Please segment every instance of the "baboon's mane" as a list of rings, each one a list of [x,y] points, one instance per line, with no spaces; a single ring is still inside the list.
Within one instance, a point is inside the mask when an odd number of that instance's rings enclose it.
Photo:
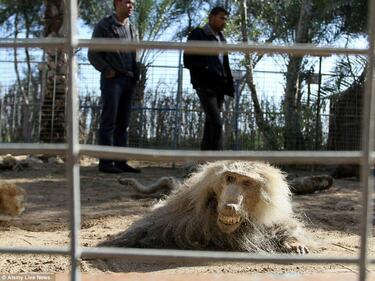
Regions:
[[[161,202],[158,207],[142,219],[134,223],[128,230],[114,238],[101,244],[103,246],[147,247],[154,248],[204,249],[247,251],[259,251],[274,252],[279,246],[279,242],[289,235],[280,226],[288,223],[293,229],[298,223],[293,217],[290,199],[290,192],[284,176],[279,170],[265,163],[242,161],[219,161],[203,165],[165,200]],[[235,232],[228,234],[221,231],[217,224],[217,191],[222,184],[223,176],[226,172],[248,177],[257,182],[261,186],[262,198],[252,214],[244,214],[244,220],[240,226]]]

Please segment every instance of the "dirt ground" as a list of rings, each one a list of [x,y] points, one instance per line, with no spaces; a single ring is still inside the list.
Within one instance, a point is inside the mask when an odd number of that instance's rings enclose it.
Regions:
[[[28,194],[25,212],[21,216],[12,218],[5,216],[0,216],[0,247],[16,246],[21,247],[34,246],[49,246],[56,247],[69,245],[68,204],[69,193],[66,184],[64,164],[37,164],[20,171],[0,171],[0,181],[6,180],[24,188]],[[131,162],[142,169],[142,174],[129,174],[115,175],[99,173],[95,163],[84,161],[80,171],[82,213],[81,246],[94,246],[108,236],[124,230],[135,220],[145,214],[153,203],[152,199],[139,198],[131,188],[120,184],[117,178],[127,176],[136,178],[143,183],[149,183],[162,176],[181,177],[187,172],[179,166],[173,167],[171,163],[162,164],[158,163]],[[359,218],[361,207],[360,183],[353,179],[336,180],[333,187],[325,191],[307,195],[293,196],[294,210],[304,218],[310,238],[312,254],[322,256],[357,256],[359,249]],[[357,266],[334,264],[255,264],[251,263],[197,264],[177,263],[173,264],[137,263],[122,259],[111,260],[83,260],[81,266],[82,272],[154,272],[177,273],[277,273],[294,272],[299,273],[332,272],[358,272]],[[20,255],[4,254],[0,256],[0,273],[43,273],[66,272],[70,270],[69,258],[60,256]],[[373,237],[370,242],[370,251],[374,253]]]

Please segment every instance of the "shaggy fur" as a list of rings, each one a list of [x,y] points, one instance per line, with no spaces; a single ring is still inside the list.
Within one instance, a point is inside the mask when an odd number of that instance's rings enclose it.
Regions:
[[[0,214],[4,214],[14,216],[19,215],[25,210],[24,205],[26,193],[24,189],[16,186],[16,185],[9,183],[0,183]]]
[[[149,214],[140,220],[131,225],[129,229],[113,238],[100,244],[100,246],[110,246],[152,248],[165,248],[222,250],[260,252],[293,252],[303,254],[308,252],[308,248],[298,242],[302,232],[302,225],[295,217],[292,210],[290,191],[284,176],[281,171],[266,163],[245,161],[219,161],[200,166],[198,170],[177,189],[176,189]]]

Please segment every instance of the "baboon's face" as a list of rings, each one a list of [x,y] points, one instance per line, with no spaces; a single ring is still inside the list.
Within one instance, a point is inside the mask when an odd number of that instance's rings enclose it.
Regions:
[[[215,191],[217,200],[217,224],[221,231],[228,233],[232,233],[243,223],[245,219],[253,217],[252,216],[253,211],[261,199],[261,191],[262,191],[260,183],[254,179],[246,176],[228,172],[223,174],[221,180],[221,188]]]

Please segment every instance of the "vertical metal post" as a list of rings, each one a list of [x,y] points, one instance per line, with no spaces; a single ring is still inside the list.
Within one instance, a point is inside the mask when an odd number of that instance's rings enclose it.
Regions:
[[[67,166],[68,187],[71,193],[70,217],[71,231],[70,240],[71,238],[71,280],[76,281],[80,280],[79,260],[81,256],[81,251],[79,241],[81,209],[80,204],[79,159],[79,128],[78,124],[79,120],[78,99],[77,86],[76,82],[77,76],[77,68],[75,52],[77,44],[76,36],[77,12],[77,0],[68,0],[66,12],[67,36],[68,71],[67,111],[68,112],[66,120],[67,126],[67,140],[68,144],[67,157],[68,161]]]
[[[174,129],[173,148],[177,149],[178,140],[180,132],[180,115],[181,117],[180,110],[180,106],[182,94],[183,76],[183,71],[182,56],[183,54],[181,49],[179,52],[178,77],[178,85],[176,98],[175,115],[176,120]]]
[[[3,121],[2,123],[3,115],[4,100],[1,96],[0,98],[0,142],[3,142],[2,135],[2,128],[3,126],[2,127]]]
[[[375,27],[375,1],[369,1],[368,20],[368,37],[369,43],[368,64],[366,84],[366,89],[363,101],[362,142],[362,150],[363,154],[361,164],[361,180],[363,189],[362,196],[362,202],[361,233],[361,239],[360,243],[361,247],[359,262],[360,269],[359,274],[359,280],[363,281],[367,280],[367,268],[369,264],[368,247],[368,240],[370,228],[369,226],[372,225],[372,209],[373,177],[371,171],[372,167],[371,152],[374,148],[374,115],[375,107],[373,95],[374,87],[374,62],[375,64],[374,53]]]

